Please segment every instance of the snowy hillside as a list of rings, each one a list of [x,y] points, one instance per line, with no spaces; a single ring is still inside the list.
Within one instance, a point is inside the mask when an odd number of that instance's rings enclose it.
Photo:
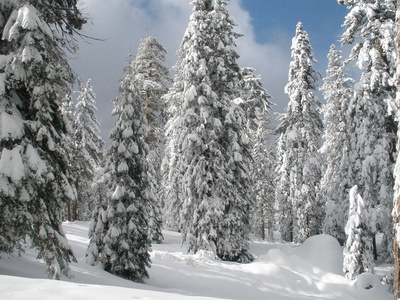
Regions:
[[[150,279],[144,284],[137,284],[112,275],[102,270],[101,266],[91,267],[85,263],[85,253],[88,242],[87,234],[88,222],[63,223],[63,224],[65,232],[78,260],[77,264],[72,264],[74,278],[69,280],[55,281],[43,279],[46,266],[37,260],[34,251],[27,249],[22,257],[11,257],[4,255],[0,261],[0,299],[14,300],[31,299],[50,300],[83,299],[88,300],[116,299],[120,300],[131,299],[235,299],[271,299],[275,300],[304,299],[388,300],[392,298],[374,275],[362,274],[356,282],[348,281],[342,273],[342,249],[334,238],[327,236],[314,236],[298,247],[287,244],[260,242],[251,242],[251,251],[257,258],[252,264],[240,264],[217,261],[205,253],[194,255],[186,254],[185,248],[181,245],[180,234],[164,230],[165,240],[164,244],[154,245],[151,257],[153,262],[150,271]],[[382,266],[378,271],[383,272]]]

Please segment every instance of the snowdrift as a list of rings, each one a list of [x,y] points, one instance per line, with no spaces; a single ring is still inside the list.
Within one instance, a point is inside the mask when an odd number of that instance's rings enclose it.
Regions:
[[[219,261],[205,252],[194,255],[186,253],[185,247],[181,245],[180,233],[164,230],[165,240],[164,244],[153,246],[152,257],[152,266],[149,271],[150,279],[144,284],[137,284],[112,275],[106,272],[99,266],[93,267],[85,263],[85,253],[88,242],[87,234],[88,222],[63,223],[65,232],[78,260],[78,264],[72,264],[74,278],[60,281],[43,280],[45,264],[35,259],[36,253],[29,248],[21,257],[3,255],[0,261],[0,299],[15,300],[25,299],[62,300],[144,299],[210,299],[239,299],[248,300],[252,299],[295,300],[309,299],[384,300],[392,299],[375,275],[365,274],[359,277],[357,281],[348,281],[342,273],[342,249],[334,238],[324,235],[311,237],[302,246],[258,241],[252,242],[250,252],[256,256],[256,260],[249,264],[240,264]]]

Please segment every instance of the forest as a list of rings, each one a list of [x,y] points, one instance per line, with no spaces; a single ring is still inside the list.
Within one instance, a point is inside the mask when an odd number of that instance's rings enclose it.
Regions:
[[[399,148],[399,97],[400,9],[394,0],[338,0],[338,4],[347,6],[348,12],[343,25],[342,44],[351,47],[348,55],[332,44],[328,56],[328,67],[322,84],[323,102],[318,96],[316,61],[306,28],[299,21],[292,41],[288,80],[285,90],[287,105],[275,127],[271,112],[274,103],[261,78],[251,66],[240,66],[238,60],[236,24],[229,12],[229,0],[193,0],[191,16],[177,53],[177,61],[172,71],[165,64],[166,50],[154,36],[142,39],[136,54],[128,54],[111,115],[117,120],[109,134],[109,146],[100,135],[95,90],[90,79],[84,83],[70,66],[68,54],[78,52],[76,38],[88,38],[81,30],[88,20],[79,9],[78,0],[47,1],[43,0],[5,0],[0,3],[0,229],[0,253],[6,257],[33,248],[38,259],[46,264],[44,277],[53,279],[72,278],[72,263],[80,262],[64,230],[72,223],[88,223],[88,243],[83,255],[87,264],[136,283],[152,281],[149,270],[157,256],[153,250],[163,246],[165,232],[170,237],[179,234],[186,253],[218,261],[247,265],[258,262],[261,254],[252,252],[255,248],[254,237],[260,241],[277,242],[302,248],[315,238],[332,238],[341,249],[343,276],[352,282],[374,273],[377,265],[390,264],[390,271],[379,279],[389,293],[400,299],[399,215],[400,165],[396,164]],[[281,259],[284,255],[270,250],[267,259]],[[356,67],[361,74],[354,79],[351,71]]]

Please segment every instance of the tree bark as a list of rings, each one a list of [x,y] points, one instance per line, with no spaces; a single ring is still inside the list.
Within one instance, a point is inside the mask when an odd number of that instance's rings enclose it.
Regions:
[[[71,199],[68,203],[67,219],[69,222],[72,221],[71,218]]]
[[[77,178],[76,183],[77,196],[76,196],[74,208],[74,220],[75,222],[78,218],[78,205],[79,189],[79,178]]]
[[[265,240],[265,224],[263,219],[261,222],[261,234],[262,240]]]

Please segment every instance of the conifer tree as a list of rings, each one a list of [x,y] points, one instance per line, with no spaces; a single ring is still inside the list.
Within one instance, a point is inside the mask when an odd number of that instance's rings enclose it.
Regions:
[[[374,272],[374,266],[372,252],[372,240],[371,236],[368,232],[369,230],[368,226],[369,218],[369,209],[358,192],[358,187],[354,186],[350,191],[350,202],[348,219],[345,230],[347,238],[344,250],[344,261],[343,270],[347,278],[352,280],[356,279],[358,275],[364,272]]]
[[[162,222],[160,209],[162,205],[161,200],[161,178],[160,174],[161,162],[161,150],[160,145],[163,144],[165,115],[165,103],[162,97],[168,92],[168,84],[172,82],[168,68],[164,66],[166,51],[160,43],[154,37],[149,37],[141,41],[136,58],[133,62],[134,74],[133,78],[135,85],[139,90],[142,109],[148,123],[149,129],[147,134],[144,138],[149,147],[149,151],[146,155],[148,166],[148,175],[152,193],[154,197],[153,208],[150,213],[151,214],[149,227],[151,239],[157,243],[161,243],[163,239],[162,232]]]
[[[64,137],[63,142],[66,152],[68,156],[68,166],[71,171],[72,181],[74,176],[73,177],[74,170],[73,165],[74,161],[73,159],[75,151],[74,137],[73,127],[75,122],[74,118],[74,114],[75,106],[70,92],[68,92],[62,100],[61,108],[60,109],[66,123],[67,133]],[[62,214],[62,220],[72,221],[72,212],[73,208],[76,203],[77,199],[76,190],[74,189],[75,196],[74,199],[69,199],[66,208],[66,217],[65,214]]]
[[[61,275],[70,275],[69,263],[75,259],[61,226],[61,210],[74,196],[65,145],[62,141],[67,133],[67,123],[61,111],[62,98],[70,92],[70,87],[74,80],[74,76],[62,47],[75,50],[72,35],[82,29],[85,20],[78,9],[76,0],[44,1],[15,1],[5,0],[0,2],[0,115],[1,123],[8,126],[2,126],[0,137],[1,158],[0,165],[0,251],[10,253],[15,249],[20,247],[22,241],[28,236],[32,247],[38,250],[38,258],[44,260],[48,267],[46,277],[58,279]]]
[[[240,70],[240,80],[239,84],[240,94],[240,98],[236,99],[236,103],[240,105],[246,113],[246,117],[250,131],[249,135],[253,135],[258,129],[261,121],[265,126],[263,127],[269,131],[268,128],[270,124],[269,113],[272,107],[271,97],[264,87],[260,76],[255,74],[255,69],[247,67]]]
[[[289,82],[284,89],[289,97],[289,103],[285,114],[281,115],[281,122],[277,129],[279,134],[278,143],[278,161],[280,165],[278,169],[277,198],[280,208],[280,215],[281,233],[283,239],[293,238],[294,242],[302,242],[311,235],[318,234],[322,228],[323,212],[323,205],[318,201],[317,196],[321,175],[321,158],[318,152],[323,126],[319,115],[321,103],[314,93],[317,85],[317,72],[313,69],[314,57],[307,33],[303,29],[302,23],[298,23],[295,36],[292,43],[292,60],[289,71]]]
[[[72,163],[72,167],[74,171],[75,187],[77,191],[77,198],[74,210],[73,219],[87,219],[93,205],[89,204],[91,197],[89,193],[91,184],[93,181],[96,170],[102,166],[103,162],[103,151],[105,144],[100,135],[99,122],[96,115],[97,109],[95,100],[96,96],[93,90],[90,78],[85,85],[80,81],[80,88],[75,111],[73,140],[74,144]],[[78,212],[78,205],[82,209]]]
[[[226,8],[228,1],[194,0],[192,16],[178,53],[179,60],[176,66],[176,75],[172,89],[167,98],[171,106],[170,111],[174,112],[167,126],[169,157],[174,157],[168,168],[170,181],[166,185],[177,189],[172,195],[178,198],[172,199],[173,206],[180,209],[180,228],[189,251],[207,250],[215,252],[221,259],[233,261],[248,261],[252,258],[247,252],[250,221],[249,177],[250,173],[250,144],[246,128],[245,112],[233,101],[241,95],[237,86],[240,70],[237,64],[238,55],[235,50],[234,39],[239,36],[233,32],[234,23]]]
[[[368,1],[364,0],[339,0],[339,4],[347,4],[349,12],[343,25],[346,29],[342,37],[342,42],[348,44],[354,44],[350,57],[362,71],[361,79],[355,86],[355,95],[350,105],[350,150],[349,155],[351,170],[352,185],[358,185],[360,194],[366,203],[378,212],[377,223],[373,225],[376,229],[375,234],[379,232],[383,233],[382,246],[382,255],[387,261],[392,259],[391,251],[393,226],[391,216],[393,201],[393,175],[395,143],[396,139],[395,133],[396,127],[393,117],[387,113],[394,106],[395,88],[394,82],[396,53],[395,52],[395,37],[394,22],[396,6],[395,1],[385,0]],[[374,254],[377,259],[377,246],[374,240]]]
[[[239,86],[241,97],[236,99],[236,103],[242,107],[246,114],[247,125],[251,139],[252,147],[253,166],[251,175],[252,183],[253,198],[255,202],[252,208],[253,222],[257,233],[265,240],[265,227],[267,227],[268,240],[273,240],[273,233],[275,197],[275,168],[276,164],[274,152],[269,142],[269,137],[273,131],[272,125],[269,116],[269,111],[272,106],[271,97],[267,91],[263,88],[263,84],[260,76],[255,76],[255,69],[246,67],[241,69]]]
[[[269,135],[272,131],[272,127],[270,123],[266,121],[258,121],[259,125],[253,142],[253,159],[254,159],[252,175],[253,188],[253,192],[255,203],[253,210],[254,220],[257,234],[259,232],[263,241],[265,238],[265,227],[267,230],[267,237],[269,241],[273,240],[273,226],[275,223],[275,199],[276,161],[275,154],[269,142]]]
[[[349,151],[350,147],[348,113],[349,106],[353,92],[351,85],[353,81],[348,76],[345,72],[345,64],[342,59],[341,52],[332,44],[328,57],[328,64],[327,75],[324,79],[324,84],[321,89],[327,102],[323,108],[325,129],[324,135],[325,141],[321,149],[322,153],[326,154],[327,163],[327,167],[321,183],[321,188],[320,195],[322,203],[326,203],[326,214],[324,226],[324,233],[334,236],[343,246],[346,238],[344,230],[344,225],[347,219],[348,203],[348,197],[351,181],[348,177],[349,173]]]
[[[90,264],[101,261],[105,270],[117,275],[134,281],[141,282],[149,276],[146,267],[150,267],[150,257],[149,252],[151,245],[148,226],[148,216],[151,206],[149,196],[149,186],[147,174],[147,165],[145,156],[148,148],[143,138],[147,135],[147,122],[141,108],[140,92],[134,84],[133,76],[134,72],[131,59],[129,56],[129,64],[124,70],[126,74],[121,80],[119,94],[114,100],[114,107],[113,114],[118,118],[110,134],[111,144],[107,154],[106,172],[109,177],[108,184],[107,207],[105,212],[101,202],[94,215],[90,230],[91,235],[87,255],[87,260]]]

